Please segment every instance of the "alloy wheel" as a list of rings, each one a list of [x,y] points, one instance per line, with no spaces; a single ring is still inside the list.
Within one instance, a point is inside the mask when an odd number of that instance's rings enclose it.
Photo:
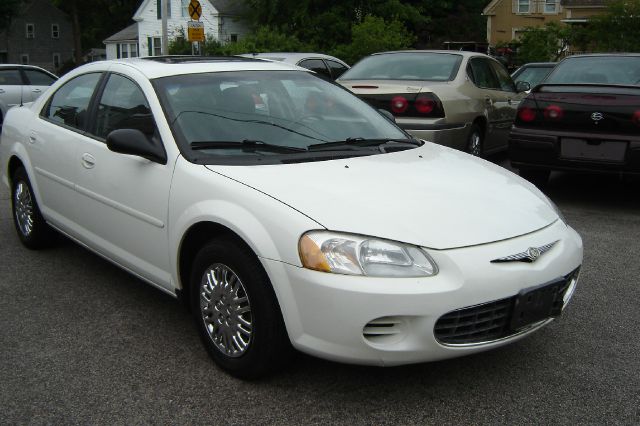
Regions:
[[[19,230],[26,238],[30,235],[33,229],[34,223],[34,208],[33,199],[29,188],[26,182],[20,181],[15,185],[14,198],[14,213],[16,217]]]
[[[253,326],[250,302],[245,287],[235,272],[225,265],[220,263],[216,263],[207,268],[201,280],[200,287],[200,311],[207,333],[217,349],[225,355],[234,358],[239,357],[246,353],[251,342],[253,331]]]

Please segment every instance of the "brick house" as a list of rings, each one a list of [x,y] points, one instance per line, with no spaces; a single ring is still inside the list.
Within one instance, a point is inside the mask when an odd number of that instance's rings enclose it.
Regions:
[[[73,58],[74,45],[71,19],[67,14],[54,6],[50,0],[30,0],[22,3],[21,10],[12,20],[8,30],[0,34],[0,63],[14,63],[35,65],[56,73],[63,63]]]
[[[104,40],[107,52],[107,59],[143,56],[156,56],[161,54],[162,32],[162,23],[160,11],[162,0],[144,0],[132,18],[136,23],[115,34]],[[248,31],[246,27],[239,18],[243,8],[243,2],[236,0],[200,0],[202,11],[200,21],[204,23],[206,35],[222,42],[236,41]],[[191,19],[188,13],[188,6],[191,0],[170,0],[168,18],[168,38],[172,39],[181,34],[186,34],[187,21]]]
[[[595,15],[605,13],[608,0],[492,0],[483,11],[483,15],[487,17],[487,42],[494,47],[498,43],[507,43],[517,39],[524,28],[540,26],[552,21],[570,24],[583,24],[588,22],[589,18]]]

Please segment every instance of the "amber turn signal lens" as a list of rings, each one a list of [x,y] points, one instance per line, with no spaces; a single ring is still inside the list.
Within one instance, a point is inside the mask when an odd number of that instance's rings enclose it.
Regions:
[[[309,269],[326,272],[330,272],[330,267],[325,257],[320,248],[309,236],[305,235],[299,240],[299,254],[304,267]]]

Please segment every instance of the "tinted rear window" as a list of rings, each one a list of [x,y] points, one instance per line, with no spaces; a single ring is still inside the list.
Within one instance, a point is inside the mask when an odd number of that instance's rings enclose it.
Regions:
[[[555,84],[609,84],[632,85],[640,85],[640,57],[626,56],[597,56],[593,57],[576,57],[567,59],[561,62],[548,77],[545,82]]]
[[[406,53],[399,53],[369,56],[355,65],[342,76],[341,80],[377,79],[404,80],[450,81],[454,79],[463,57],[456,54],[408,52]]]

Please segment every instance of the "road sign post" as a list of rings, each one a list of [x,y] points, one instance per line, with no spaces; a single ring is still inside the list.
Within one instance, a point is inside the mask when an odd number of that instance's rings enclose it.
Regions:
[[[199,21],[202,14],[202,10],[200,2],[197,0],[191,0],[188,8],[188,12],[192,20],[187,23],[187,33],[188,39],[192,44],[192,55],[196,51],[195,47],[197,42],[197,50],[198,54],[202,54],[201,49],[201,42],[205,41],[204,23]]]

